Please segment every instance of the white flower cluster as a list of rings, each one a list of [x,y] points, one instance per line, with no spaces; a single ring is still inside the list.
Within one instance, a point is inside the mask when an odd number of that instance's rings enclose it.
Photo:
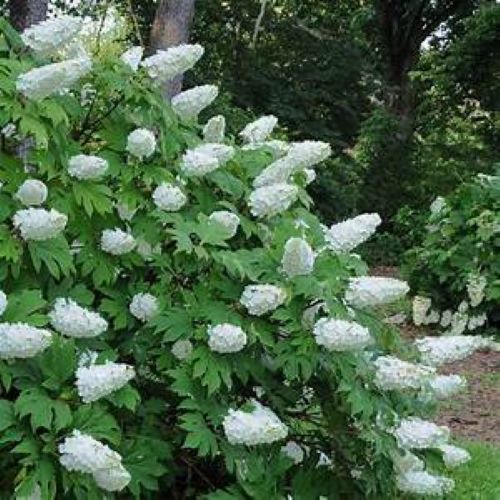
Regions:
[[[305,141],[291,144],[287,150],[286,155],[278,159],[265,168],[253,181],[254,188],[258,188],[280,183],[286,183],[291,175],[295,173],[316,165],[330,156],[331,152],[331,146],[327,143],[316,141]]]
[[[429,311],[432,302],[430,298],[422,296],[414,296],[412,303],[412,317],[414,324],[418,326],[422,325],[426,323],[427,312]]]
[[[46,201],[48,194],[48,189],[46,185],[41,181],[36,179],[26,179],[23,183],[18,189],[14,197],[20,201],[23,205],[28,206],[37,206],[42,204]]]
[[[447,444],[445,444],[438,447],[443,454],[443,460],[447,468],[454,468],[464,464],[470,461],[471,457],[468,451],[462,448]]]
[[[191,354],[193,350],[193,344],[188,340],[178,340],[172,345],[171,352],[178,360],[182,361],[188,358]]]
[[[456,336],[426,337],[415,340],[415,344],[421,355],[421,358],[424,363],[435,366],[440,366],[444,364],[462,360],[474,353],[477,350],[488,346],[490,341],[478,336],[466,336],[458,335]]]
[[[431,203],[430,208],[431,214],[436,215],[440,213],[446,206],[446,201],[443,197],[439,196],[435,198],[435,200]]]
[[[394,390],[417,389],[421,388],[432,377],[435,372],[435,368],[403,361],[393,356],[381,356],[375,360],[374,364],[376,368],[375,383],[381,390]]]
[[[278,286],[267,284],[246,285],[239,302],[247,309],[249,314],[256,316],[261,316],[276,309],[285,302],[287,295],[283,289]]]
[[[364,276],[360,277],[351,278],[345,296],[346,301],[353,306],[361,308],[381,305],[396,301],[408,293],[409,287],[406,282],[392,278]]]
[[[270,218],[286,210],[297,200],[298,194],[298,189],[295,185],[284,183],[279,183],[268,186],[261,187],[256,189],[250,194],[249,201],[249,205],[252,215],[261,218]]]
[[[335,252],[350,252],[359,245],[369,239],[375,232],[377,228],[382,222],[380,216],[376,213],[366,213],[333,225],[330,228],[325,230],[325,239],[328,247]]]
[[[125,203],[116,203],[115,207],[119,216],[121,220],[126,221],[128,222],[132,220],[135,215],[137,211],[137,208],[134,209],[130,207]]]
[[[297,276],[307,275],[313,272],[315,257],[313,250],[307,242],[303,238],[292,237],[285,243],[283,256],[281,262],[283,272],[290,278]]]
[[[121,463],[122,459],[120,455],[99,441],[90,436],[74,430],[72,435],[68,437],[59,445],[60,461],[61,465],[69,471],[74,471],[92,474],[99,487],[107,491],[119,491],[126,487],[130,481],[131,476]]]
[[[132,71],[137,71],[140,63],[142,59],[144,50],[141,46],[134,46],[124,52],[120,57],[120,58],[125,64],[129,66]]]
[[[150,157],[154,154],[156,147],[156,139],[153,132],[144,128],[137,128],[128,135],[126,149],[131,155],[136,157],[141,160]]]
[[[291,144],[285,141],[279,140],[267,140],[267,141],[251,143],[243,145],[241,149],[244,151],[251,151],[263,149],[270,151],[272,155],[275,160],[284,156],[290,151]]]
[[[226,239],[230,239],[236,235],[240,222],[240,218],[235,214],[231,212],[227,211],[214,211],[209,217],[210,222],[216,225],[224,231],[224,235]]]
[[[204,49],[201,45],[197,44],[192,45],[188,44],[182,44],[177,46],[169,48],[166,50],[158,50],[157,53],[147,58],[142,62],[141,66],[144,67],[151,78],[164,82],[171,80],[175,77],[184,73],[193,67],[203,55]]]
[[[211,85],[201,85],[180,93],[173,97],[171,103],[173,111],[183,120],[187,121],[196,119],[198,115],[201,111],[212,103],[218,94],[218,90],[217,86]]]
[[[400,450],[392,453],[393,465],[395,470],[400,473],[404,473],[412,471],[420,471],[424,470],[425,466],[424,461],[408,450]]]
[[[452,491],[455,484],[453,480],[442,476],[433,475],[425,471],[410,471],[397,476],[397,488],[402,492],[417,495],[442,496]]]
[[[474,316],[469,317],[467,325],[467,329],[470,331],[473,331],[483,326],[487,321],[487,317],[486,313],[482,313],[482,314]]]
[[[278,122],[278,120],[275,116],[271,115],[266,115],[268,116],[263,116],[256,120],[246,125],[243,130],[238,134],[242,137],[243,141],[249,143],[258,143],[264,141],[271,134]]]
[[[152,196],[155,204],[159,209],[169,212],[174,212],[179,210],[187,203],[187,197],[179,187],[166,182],[159,185],[154,191]]]
[[[209,173],[215,170],[223,165],[232,158],[235,152],[233,147],[218,143],[206,143],[187,151],[183,156],[180,168],[184,175],[194,177],[200,177]]]
[[[436,448],[448,441],[450,433],[449,429],[445,426],[440,426],[434,423],[415,417],[411,417],[402,420],[397,428],[392,432],[397,440],[400,447],[406,449],[417,449]]]
[[[456,374],[454,375],[436,375],[429,380],[429,386],[435,398],[440,399],[446,399],[453,396],[465,388],[467,384],[466,378]]]
[[[0,291],[0,316],[2,316],[7,308],[8,304],[8,300],[6,295],[1,289]]]
[[[224,115],[218,115],[209,119],[204,126],[203,131],[203,138],[206,143],[219,143],[223,142],[225,134],[226,122]]]
[[[44,241],[58,236],[64,229],[67,223],[67,216],[53,209],[49,211],[39,208],[30,208],[28,209],[20,210],[16,212],[13,218],[13,224],[15,228],[19,230],[22,238],[27,241],[31,240],[38,241]]]
[[[79,17],[69,16],[65,15],[47,20],[31,26],[24,31],[21,36],[24,43],[37,54],[43,56],[51,56],[63,49],[78,35],[82,28],[83,24],[83,19]]]
[[[86,180],[99,178],[108,170],[108,162],[104,159],[97,156],[80,154],[70,158],[68,166],[68,171],[69,175],[79,180]]]
[[[209,327],[207,331],[208,335],[208,344],[210,349],[215,352],[222,353],[234,353],[242,350],[245,346],[247,342],[247,334],[238,326],[227,323],[223,323],[215,326]]]
[[[82,366],[77,369],[76,374],[76,384],[79,395],[85,403],[90,403],[110,394],[126,385],[136,375],[133,367],[129,365],[111,362],[100,365]]]
[[[159,308],[158,299],[154,296],[148,293],[136,293],[133,297],[131,302],[129,306],[130,313],[139,320],[143,322],[147,322],[155,316],[158,312]]]
[[[101,247],[103,251],[118,256],[131,252],[136,246],[136,242],[133,236],[119,228],[103,230],[101,237]]]
[[[236,410],[230,409],[223,421],[223,426],[226,437],[230,444],[236,445],[240,444],[249,446],[253,446],[263,444],[269,444],[286,438],[288,431],[287,427],[283,424],[275,413],[254,400],[251,401],[253,408],[251,411]]]
[[[313,331],[316,343],[330,351],[339,351],[337,352],[360,350],[370,345],[373,341],[369,330],[358,323],[344,320],[331,318],[321,318],[315,323]]]
[[[90,58],[83,56],[72,59],[35,68],[19,76],[16,83],[17,90],[29,99],[37,100],[41,100],[51,95],[58,94],[65,91],[73,85],[91,70],[92,64]]]
[[[95,337],[105,332],[108,327],[108,322],[97,313],[89,310],[80,306],[74,301],[68,298],[58,298],[55,302],[54,306],[48,316],[53,327],[61,334],[77,338],[90,338]]]
[[[281,447],[281,453],[282,453],[293,461],[297,465],[303,462],[305,454],[304,451],[299,444],[294,441],[288,441],[285,445]]]
[[[478,274],[471,274],[468,278],[466,286],[467,292],[470,300],[470,304],[472,307],[476,307],[481,304],[484,299],[485,295],[485,291],[487,284],[487,280],[485,276]]]
[[[27,358],[33,357],[47,348],[52,343],[52,335],[50,331],[34,327],[30,325],[22,323],[0,323],[0,359]]]

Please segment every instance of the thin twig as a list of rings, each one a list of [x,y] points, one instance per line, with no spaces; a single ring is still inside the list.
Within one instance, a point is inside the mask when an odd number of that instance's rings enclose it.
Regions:
[[[256,20],[256,21],[252,38],[251,47],[253,49],[255,48],[258,36],[265,12],[266,7],[268,0],[260,0],[261,4],[260,11]]]

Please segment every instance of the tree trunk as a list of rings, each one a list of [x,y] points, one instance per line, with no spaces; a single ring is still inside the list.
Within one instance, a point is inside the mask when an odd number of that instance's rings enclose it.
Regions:
[[[194,14],[195,6],[195,0],[160,0],[153,23],[150,36],[150,45],[152,50],[164,50],[173,46],[188,42],[190,26]],[[166,83],[164,91],[166,97],[170,98],[180,92],[182,88],[183,75],[181,75],[171,81]]]
[[[10,18],[13,25],[16,28],[20,31],[22,31],[32,25],[40,22],[46,19],[48,4],[48,0],[9,0],[9,8]]]

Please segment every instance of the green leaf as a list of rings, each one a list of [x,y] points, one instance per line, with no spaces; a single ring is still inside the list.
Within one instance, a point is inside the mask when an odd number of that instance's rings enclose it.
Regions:
[[[75,271],[73,260],[68,243],[63,236],[44,241],[29,241],[28,247],[35,270],[39,273],[44,263],[52,276],[57,280],[62,276],[68,276]]]
[[[52,401],[44,392],[39,389],[29,389],[22,392],[14,404],[17,415],[21,418],[26,416],[30,416],[31,427],[35,431],[39,428],[51,429],[52,413],[51,409],[52,405]]]
[[[123,387],[106,398],[110,401],[116,406],[120,408],[124,407],[132,411],[135,411],[141,399],[139,393],[136,389],[131,386],[127,384],[127,385]]]
[[[94,210],[101,215],[113,212],[112,191],[107,186],[100,184],[89,182],[75,182],[73,185],[73,191],[77,204],[84,207],[83,208],[90,218],[94,211]]]
[[[13,403],[9,401],[4,400],[0,400],[0,432],[1,432],[8,428],[12,426],[16,423],[14,408]]]
[[[21,241],[13,236],[8,227],[4,225],[0,225],[0,259],[4,259],[7,261],[15,263],[19,261],[23,253],[23,247]]]
[[[210,455],[213,457],[218,453],[218,446],[216,436],[210,429],[206,423],[201,413],[187,413],[180,417],[181,422],[180,427],[184,430],[188,432],[183,447],[197,450],[199,456],[203,457]]]
[[[49,348],[44,351],[39,357],[39,365],[43,375],[47,378],[50,384],[61,384],[73,377],[76,367],[76,357],[74,340],[70,339],[69,340],[58,337],[54,337],[53,341]]]
[[[23,291],[10,294],[7,308],[3,316],[3,320],[11,323],[20,322],[26,323],[35,326],[43,326],[47,324],[47,317],[39,312],[46,307],[46,302],[42,297],[40,290],[23,290]]]
[[[121,435],[119,427],[114,417],[108,413],[101,407],[97,405],[82,405],[73,413],[73,427],[89,434],[98,439],[104,439],[113,444],[118,445],[120,441]]]

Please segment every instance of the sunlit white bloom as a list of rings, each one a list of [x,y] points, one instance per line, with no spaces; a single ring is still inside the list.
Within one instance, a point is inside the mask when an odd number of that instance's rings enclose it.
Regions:
[[[464,464],[470,461],[471,457],[468,451],[462,448],[447,444],[439,446],[439,448],[443,454],[443,460],[447,468],[454,468]]]
[[[451,335],[460,335],[466,330],[469,318],[468,314],[465,312],[457,311],[452,315],[449,333]]]
[[[432,310],[425,316],[423,324],[427,325],[432,324],[439,323],[440,319],[440,315],[438,311],[436,310]]]
[[[252,151],[264,149],[266,150],[270,150],[274,159],[277,159],[285,156],[288,152],[291,146],[290,142],[279,140],[274,139],[261,142],[249,143],[242,146],[241,149],[244,151]]]
[[[44,329],[36,328],[30,325],[22,323],[0,323],[0,359],[29,358],[33,357],[47,348],[51,343],[52,339],[52,335],[50,331]]]
[[[203,129],[203,138],[205,142],[210,143],[220,143],[224,141],[226,122],[224,115],[218,115],[209,119],[205,125]]]
[[[304,141],[300,142],[292,143],[287,155],[295,167],[295,171],[311,167],[326,160],[333,152],[329,143],[318,141]]]
[[[272,217],[286,210],[297,200],[298,194],[298,188],[294,185],[282,183],[262,187],[254,190],[250,195],[248,204],[252,215],[261,218],[268,217]]]
[[[286,438],[288,431],[287,427],[283,424],[275,413],[254,400],[251,401],[252,408],[248,411],[230,409],[223,421],[223,426],[226,437],[230,444],[236,445],[240,444],[250,446],[265,444],[269,444]]]
[[[184,73],[193,67],[203,55],[204,49],[200,44],[182,44],[177,46],[171,47],[166,50],[159,50],[153,55],[144,59],[140,66],[144,67],[151,78],[164,82],[171,80],[175,77]]]
[[[105,332],[108,327],[108,322],[97,313],[80,306],[74,301],[68,298],[58,298],[55,302],[53,309],[49,314],[49,318],[53,327],[60,333],[71,337],[80,338],[88,338],[95,337]]]
[[[458,307],[458,312],[459,312],[463,313],[468,311],[469,307],[469,303],[465,300],[461,301]]]
[[[148,158],[154,154],[156,147],[156,139],[153,132],[144,128],[137,128],[128,135],[126,148],[129,153],[139,159]]]
[[[359,245],[369,239],[375,232],[377,228],[382,222],[380,216],[376,213],[366,213],[333,225],[329,229],[325,231],[325,239],[329,248],[336,252],[350,252]]]
[[[431,390],[434,396],[438,399],[447,399],[453,396],[464,389],[466,387],[467,383],[466,379],[459,375],[437,375],[430,379],[429,384]]]
[[[487,284],[487,280],[485,276],[477,274],[470,274],[466,286],[467,291],[470,301],[470,305],[473,307],[477,307],[483,300],[485,296],[485,291]]]
[[[108,169],[108,162],[104,159],[97,156],[80,154],[70,158],[69,162],[68,171],[69,175],[80,180],[87,180],[101,177]]]
[[[64,229],[68,220],[67,216],[53,209],[49,211],[41,208],[30,208],[28,209],[20,210],[16,212],[13,218],[13,224],[16,229],[20,231],[21,237],[25,240],[44,241],[58,236]]]
[[[137,71],[140,63],[142,59],[144,50],[141,46],[134,46],[124,52],[120,57],[121,60],[132,69],[133,72]]]
[[[263,116],[256,120],[246,125],[242,131],[239,134],[245,142],[250,143],[262,142],[270,135],[277,124],[278,120],[275,116],[271,115],[266,115],[268,116]]]
[[[201,86],[198,86],[180,93],[173,97],[171,102],[173,111],[183,120],[191,120],[196,119],[198,115],[201,111],[212,103],[218,94],[218,90],[217,86],[211,85],[205,85]]]
[[[208,345],[212,351],[220,353],[232,353],[237,352],[243,349],[247,342],[247,334],[238,326],[227,323],[217,325],[209,327],[207,331],[208,335]]]
[[[58,94],[72,87],[76,82],[90,71],[92,66],[90,58],[86,57],[76,58],[35,68],[19,76],[16,82],[16,87],[19,92],[29,99],[37,100],[41,100],[51,95]]]
[[[434,368],[423,365],[420,365],[404,361],[392,356],[381,356],[375,360],[374,364],[376,368],[375,378],[374,382],[381,390],[394,390],[417,389],[421,388],[432,376],[435,372]]]
[[[219,168],[220,164],[217,158],[194,150],[187,150],[183,156],[180,167],[183,174],[189,177],[201,177]]]
[[[310,184],[315,181],[317,176],[315,170],[310,168],[307,168],[303,170],[305,177],[305,184],[306,186]]]
[[[476,330],[478,328],[482,327],[487,321],[487,315],[484,313],[479,315],[473,316],[471,316],[468,321],[467,328],[470,331]]]
[[[210,156],[216,158],[221,166],[228,162],[234,155],[235,151],[234,147],[228,145],[217,143],[204,143],[192,149],[192,151]]]
[[[188,358],[191,354],[193,350],[193,344],[188,340],[178,340],[172,345],[171,352],[178,360],[182,361]]]
[[[223,230],[225,238],[227,239],[231,238],[236,235],[240,222],[240,218],[235,214],[231,212],[227,211],[214,211],[209,217],[209,221],[217,226],[218,228]]]
[[[401,298],[408,293],[409,287],[407,283],[398,279],[382,277],[363,276],[359,277],[351,278],[345,296],[346,301],[351,305],[360,308],[380,305],[393,302]]]
[[[28,206],[34,206],[43,204],[46,200],[48,195],[48,191],[47,187],[43,182],[36,179],[29,179],[24,181],[15,194],[15,198],[19,200],[23,205]]]
[[[446,201],[443,197],[439,196],[431,203],[430,208],[430,210],[433,215],[437,215],[438,214],[446,207]]]
[[[313,270],[315,260],[315,256],[313,251],[309,244],[304,239],[294,237],[288,239],[284,247],[284,251],[281,262],[283,272],[289,277],[301,276],[311,274]]]
[[[74,430],[72,435],[68,437],[59,445],[58,450],[60,455],[59,460],[62,466],[69,471],[74,471],[92,474],[99,487],[108,491],[119,491],[126,487],[132,477],[122,465],[122,457],[116,452],[112,450],[107,446],[90,436]]]
[[[135,215],[137,211],[137,208],[135,209],[130,208],[126,203],[117,203],[115,207],[121,220],[129,222],[132,220]]]
[[[412,303],[412,309],[413,321],[416,326],[424,324],[427,313],[431,306],[432,302],[430,298],[421,296],[415,296]]]
[[[8,139],[9,138],[14,137],[17,132],[17,128],[15,124],[13,123],[9,123],[0,129],[0,133],[6,138]]]
[[[179,187],[169,183],[162,183],[153,191],[153,200],[156,206],[160,209],[169,212],[174,212],[179,210],[187,203],[187,197]]]
[[[123,255],[132,251],[136,246],[136,242],[133,236],[119,228],[109,229],[103,231],[101,237],[101,247],[103,251],[115,255]]]
[[[8,300],[6,295],[1,289],[0,291],[0,316],[2,316],[6,309],[8,304]]]
[[[450,434],[448,427],[444,426],[440,426],[432,422],[415,417],[411,417],[402,420],[397,428],[392,431],[400,447],[406,449],[418,449],[435,448],[448,441]]]
[[[332,458],[327,455],[323,452],[321,452],[323,451],[319,452],[319,456],[318,460],[316,464],[316,468],[321,467],[326,467],[331,468],[334,466]]]
[[[84,403],[90,403],[110,394],[126,385],[135,375],[134,368],[129,365],[110,362],[100,365],[92,365],[87,367],[83,366],[77,369],[76,374],[76,384],[78,392]]]
[[[285,445],[281,447],[281,452],[293,461],[296,465],[301,463],[304,459],[304,455],[305,455],[304,451],[299,444],[294,441],[288,441]]]
[[[158,313],[159,307],[158,299],[151,294],[147,293],[136,293],[133,297],[131,302],[129,306],[130,313],[135,317],[143,322],[147,322],[151,319]]]
[[[415,344],[420,353],[423,362],[435,366],[439,366],[443,364],[458,361],[464,359],[479,349],[489,345],[488,340],[478,336],[469,336],[458,335],[454,336],[426,337],[415,340]]]
[[[41,22],[31,26],[24,31],[21,36],[24,43],[40,56],[51,56],[65,47],[78,35],[82,28],[83,24],[83,18],[64,15]]]
[[[256,188],[278,184],[286,183],[292,174],[295,166],[289,160],[287,155],[278,159],[266,167],[262,171],[253,181],[253,186]]]
[[[398,475],[396,479],[397,488],[402,492],[417,495],[442,496],[452,491],[454,487],[454,480],[445,477],[433,475],[425,471],[411,471],[406,473]]]
[[[374,342],[368,329],[355,322],[331,318],[321,318],[315,323],[313,331],[316,343],[330,351],[339,351],[337,352],[360,350]]]
[[[448,327],[451,323],[453,312],[450,310],[446,310],[442,312],[440,322],[440,326],[444,328]]]
[[[247,309],[249,314],[256,316],[261,316],[276,309],[284,303],[287,296],[285,290],[277,286],[268,284],[247,285],[244,290],[240,299],[240,303]]]

